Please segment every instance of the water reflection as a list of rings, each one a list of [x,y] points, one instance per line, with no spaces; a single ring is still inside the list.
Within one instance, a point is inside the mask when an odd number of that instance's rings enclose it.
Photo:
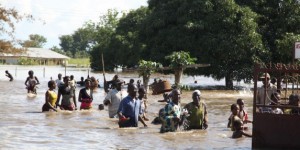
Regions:
[[[47,67],[45,77],[43,77],[42,69],[37,67],[37,69],[31,67],[32,70],[38,70],[34,72],[41,82],[37,91],[37,96],[33,98],[28,98],[24,84],[29,68],[18,66],[17,76],[13,82],[9,82],[4,75],[6,68],[0,67],[0,71],[4,73],[0,77],[0,89],[2,94],[0,96],[0,105],[4,107],[0,111],[0,115],[1,119],[0,124],[0,145],[1,149],[79,149],[83,148],[86,149],[234,149],[251,149],[251,138],[230,139],[232,132],[226,128],[229,115],[230,115],[230,105],[236,102],[237,97],[245,99],[245,106],[249,114],[252,121],[252,93],[246,90],[240,91],[218,91],[216,90],[202,91],[202,99],[207,103],[209,128],[205,131],[197,130],[182,132],[159,134],[160,125],[149,124],[157,115],[158,110],[165,105],[162,103],[158,103],[157,100],[162,99],[162,95],[149,95],[148,104],[148,116],[150,120],[147,122],[148,128],[143,127],[128,129],[122,129],[118,128],[117,119],[112,119],[108,118],[107,107],[102,111],[98,111],[98,104],[102,104],[105,94],[102,88],[95,92],[92,110],[78,110],[73,112],[67,111],[40,113],[45,100],[44,96],[47,89],[47,83],[51,76],[54,80],[59,72],[64,74],[64,68],[52,67]],[[73,74],[78,81],[82,75],[86,78],[87,70],[74,70],[67,71],[69,75]],[[192,92],[184,91],[182,95],[182,105],[192,101]],[[119,76],[128,82],[130,78],[139,79],[137,74],[126,73]],[[167,79],[173,81],[173,76],[169,75],[153,75],[155,76]],[[98,78],[102,81],[102,73],[93,73],[89,74]],[[195,78],[184,76],[184,82],[193,82]],[[204,84],[220,84],[220,81],[208,83]],[[112,78],[114,74],[107,74],[108,79]],[[248,124],[248,126],[251,132],[252,125]],[[76,95],[81,87],[77,87]],[[198,83],[202,82],[199,76]],[[14,75],[14,71],[10,72]]]

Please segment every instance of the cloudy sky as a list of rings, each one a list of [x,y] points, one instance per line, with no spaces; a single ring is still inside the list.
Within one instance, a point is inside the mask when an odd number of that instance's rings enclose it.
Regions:
[[[99,20],[99,16],[106,14],[108,9],[115,9],[119,11],[124,10],[136,9],[142,6],[147,6],[147,0],[0,0],[1,5],[7,8],[14,8],[21,13],[32,14],[34,18],[42,20],[43,21],[36,21],[32,22],[28,21],[23,21],[19,22],[16,26],[16,31],[15,35],[17,39],[24,40],[29,39],[29,34],[38,34],[43,36],[48,40],[44,47],[46,48],[50,48],[53,46],[59,46],[59,41],[58,37],[62,35],[66,35],[71,34],[80,27],[88,20],[97,21]]]

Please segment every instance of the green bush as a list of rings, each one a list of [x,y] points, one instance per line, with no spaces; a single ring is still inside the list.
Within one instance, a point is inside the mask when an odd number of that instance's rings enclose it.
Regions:
[[[21,57],[18,61],[18,65],[37,65],[40,64],[33,59],[25,58],[26,57]]]

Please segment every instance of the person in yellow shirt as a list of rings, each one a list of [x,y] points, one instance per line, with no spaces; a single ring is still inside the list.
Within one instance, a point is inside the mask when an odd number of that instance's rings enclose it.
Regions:
[[[56,111],[58,110],[54,107],[56,107],[57,95],[54,90],[56,87],[56,82],[52,80],[48,82],[48,87],[50,88],[46,91],[45,96],[45,103],[42,108],[42,109],[43,112],[48,111],[52,111],[50,110]]]
[[[208,123],[207,116],[206,104],[202,102],[200,102],[200,97],[201,93],[199,90],[195,90],[192,95],[192,99],[194,100],[183,107],[188,111],[189,116],[187,118],[188,122],[189,120],[189,125],[188,130],[191,129],[206,129],[208,126],[207,121]]]

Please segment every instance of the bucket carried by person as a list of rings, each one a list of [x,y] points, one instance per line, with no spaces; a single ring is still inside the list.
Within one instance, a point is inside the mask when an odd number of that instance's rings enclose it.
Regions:
[[[152,90],[153,91],[152,95],[156,95],[161,94],[165,92],[168,92],[172,90],[170,82],[166,80],[161,80],[163,81],[160,81],[156,83],[153,85]]]

